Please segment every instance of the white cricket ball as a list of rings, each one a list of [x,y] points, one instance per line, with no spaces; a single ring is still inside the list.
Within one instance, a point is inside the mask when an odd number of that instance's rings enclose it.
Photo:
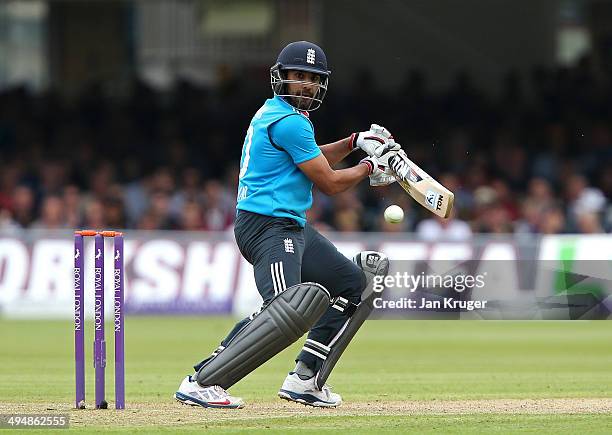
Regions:
[[[404,216],[404,212],[402,208],[397,205],[391,205],[385,209],[384,214],[384,219],[389,223],[399,223],[403,220]]]

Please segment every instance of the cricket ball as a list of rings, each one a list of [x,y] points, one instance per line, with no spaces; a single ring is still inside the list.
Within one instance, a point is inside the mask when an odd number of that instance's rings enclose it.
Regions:
[[[389,223],[401,223],[404,217],[404,212],[402,208],[397,205],[391,205],[385,209],[384,214],[384,219]]]

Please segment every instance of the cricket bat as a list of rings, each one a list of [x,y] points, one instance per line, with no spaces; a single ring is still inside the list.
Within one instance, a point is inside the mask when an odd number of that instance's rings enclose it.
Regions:
[[[452,210],[454,199],[454,194],[430,176],[418,166],[409,159],[403,150],[389,158],[389,165],[396,179],[403,189],[415,200],[424,207],[440,217],[448,218]]]

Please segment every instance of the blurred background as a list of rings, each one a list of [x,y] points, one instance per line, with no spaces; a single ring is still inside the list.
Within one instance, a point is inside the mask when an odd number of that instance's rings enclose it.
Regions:
[[[0,368],[0,412],[65,410],[73,397],[71,322],[76,313],[73,228],[125,229],[125,298],[128,407],[145,406],[182,431],[190,420],[163,405],[192,364],[212,350],[233,324],[233,317],[251,315],[261,304],[250,265],[240,255],[232,233],[241,149],[251,117],[271,94],[269,71],[282,47],[290,41],[308,39],[324,47],[332,73],[323,107],[311,115],[318,144],[335,141],[378,122],[389,129],[416,163],[455,193],[455,216],[443,222],[415,203],[398,185],[372,189],[365,180],[356,189],[330,198],[316,191],[309,219],[348,257],[366,249],[382,251],[392,260],[392,272],[486,275],[486,287],[466,290],[387,288],[385,297],[398,300],[424,294],[490,301],[483,311],[414,310],[375,312],[374,318],[533,319],[612,319],[612,0],[299,0],[252,0],[30,1],[0,0]],[[561,398],[574,407],[564,416],[476,416],[477,431],[516,431],[516,427],[563,428],[567,433],[590,432],[606,425],[575,412],[602,412],[601,401],[612,393],[610,322],[378,322],[365,326],[330,379],[347,400],[381,408],[386,401],[530,398],[521,412],[543,411],[533,398]],[[271,400],[298,347],[293,347],[239,384],[237,392],[251,402]],[[84,251],[85,314],[94,318],[94,245],[87,242]],[[106,240],[106,321],[115,320],[112,241]],[[394,202],[407,212],[403,224],[385,224],[383,209]],[[86,346],[88,391],[93,392],[92,346]],[[333,428],[361,428],[371,420],[344,419]],[[122,428],[138,425],[151,415],[135,410]],[[454,428],[471,417],[464,413],[448,417]],[[426,415],[426,431],[447,425]],[[105,417],[103,428],[124,423]],[[251,431],[262,421],[255,407],[257,422],[243,426]],[[414,412],[402,427],[416,427]],[[320,418],[303,427],[322,427]],[[94,334],[89,320],[85,333]],[[356,164],[357,153],[345,165]],[[290,425],[302,424],[292,415]]]
[[[150,230],[228,230],[233,222],[239,160],[245,132],[252,115],[271,94],[268,71],[280,49],[289,41],[305,39],[319,43],[326,51],[332,73],[328,94],[322,108],[312,114],[318,143],[327,143],[368,128],[372,121],[386,126],[420,166],[456,193],[456,212],[453,220],[441,222],[414,203],[397,185],[372,190],[365,181],[356,189],[330,198],[317,191],[309,219],[321,229],[340,232],[361,231],[414,232],[418,238],[466,240],[476,233],[556,234],[610,232],[612,228],[612,0],[535,0],[525,3],[508,0],[422,1],[402,1],[242,0],[150,0],[146,1],[5,1],[0,4],[0,229],[11,232],[27,228],[120,228]],[[400,225],[384,224],[381,211],[392,202],[404,207],[408,218]]]

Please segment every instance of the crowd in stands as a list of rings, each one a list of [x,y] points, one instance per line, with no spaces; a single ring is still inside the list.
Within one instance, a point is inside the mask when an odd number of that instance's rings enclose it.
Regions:
[[[376,78],[366,72],[356,72],[354,83],[347,88],[331,86],[321,109],[311,114],[318,143],[323,144],[369,128],[371,122],[383,124],[392,132],[412,159],[456,194],[454,219],[439,220],[412,201],[397,184],[371,189],[366,180],[356,188],[330,198],[315,190],[309,221],[322,230],[353,231],[415,232],[424,239],[465,239],[476,233],[558,234],[611,232],[612,228],[612,75],[600,73],[587,56],[573,68],[534,68],[530,75],[509,71],[496,94],[486,93],[472,82],[469,73],[458,72],[449,88],[433,92],[419,70],[408,73],[401,87],[392,92],[380,90]],[[213,89],[181,81],[170,91],[159,91],[135,80],[128,96],[117,97],[101,82],[88,87],[78,98],[62,98],[52,89],[36,95],[21,87],[0,90],[0,231],[18,231],[22,228],[100,228],[158,230],[228,230],[233,224],[241,148],[250,118],[271,92],[264,70],[242,81],[240,72]],[[402,224],[388,224],[382,219],[383,209],[390,204],[399,204],[407,214]],[[361,156],[354,152],[344,164],[355,164]]]

